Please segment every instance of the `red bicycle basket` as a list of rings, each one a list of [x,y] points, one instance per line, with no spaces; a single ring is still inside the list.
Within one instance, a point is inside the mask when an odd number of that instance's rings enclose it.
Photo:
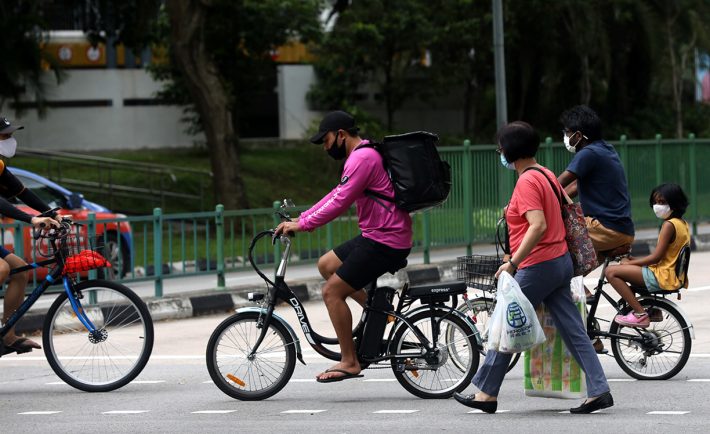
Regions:
[[[79,253],[68,257],[65,261],[65,266],[63,272],[65,274],[71,274],[99,268],[111,267],[110,262],[99,253],[92,250],[84,250]]]

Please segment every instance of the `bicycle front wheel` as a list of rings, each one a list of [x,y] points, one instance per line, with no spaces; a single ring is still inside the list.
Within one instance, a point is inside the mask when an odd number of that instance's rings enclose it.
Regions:
[[[496,302],[494,298],[483,297],[479,297],[472,300],[468,303],[464,303],[457,308],[461,313],[471,318],[480,333],[481,343],[480,352],[485,358],[486,352],[486,346],[488,338],[489,325],[488,323]],[[520,358],[521,352],[513,354],[507,370],[509,372],[516,364]]]
[[[206,353],[207,368],[214,384],[227,395],[240,400],[263,400],[279,392],[289,381],[294,371],[296,358],[295,343],[291,334],[281,323],[274,319],[269,323],[264,339],[256,352],[252,354],[253,348],[262,331],[262,326],[258,326],[260,312],[245,312],[235,314],[222,322],[214,331],[209,340]]]
[[[404,359],[400,357],[393,359],[391,363],[394,374],[401,385],[412,394],[421,398],[449,398],[456,392],[465,389],[478,368],[480,354],[477,348],[476,331],[461,318],[441,309],[435,309],[433,313],[427,310],[418,313],[407,319],[431,342],[436,343],[436,351],[423,353],[424,347],[412,330],[403,323],[396,332],[390,344],[390,353],[399,355],[412,354],[409,358]]]
[[[658,299],[645,299],[640,302],[645,309],[656,309],[655,315],[651,315],[653,320],[649,328],[630,328],[612,322],[609,333],[616,337],[611,338],[612,351],[618,364],[626,373],[635,378],[643,380],[663,380],[671,378],[681,371],[687,362],[691,351],[691,338],[689,326],[675,307],[666,301]],[[631,308],[627,308],[620,313],[625,314],[629,312]]]
[[[147,363],[152,351],[154,336],[152,319],[146,305],[132,290],[118,283],[100,280],[90,280],[74,285],[74,290],[80,297],[81,308],[96,329],[93,333],[89,332],[77,316],[66,293],[60,294],[48,311],[43,325],[43,341],[45,355],[54,372],[66,383],[78,389],[89,392],[103,392],[117,389],[127,384],[139,375]]]

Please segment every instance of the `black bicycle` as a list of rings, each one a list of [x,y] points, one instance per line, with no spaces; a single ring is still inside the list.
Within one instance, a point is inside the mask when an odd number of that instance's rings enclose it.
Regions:
[[[605,259],[600,277],[593,296],[588,302],[590,306],[587,318],[587,332],[591,339],[600,338],[610,340],[614,358],[622,369],[632,377],[643,380],[662,380],[671,378],[683,369],[689,358],[694,332],[693,326],[687,316],[677,304],[667,298],[669,295],[678,293],[680,289],[658,293],[651,293],[644,287],[631,287],[640,296],[639,301],[649,314],[651,324],[649,328],[629,327],[596,316],[599,301],[604,297],[618,314],[627,314],[632,310],[623,299],[617,301],[602,289],[606,283],[604,271],[611,262],[618,262],[630,252],[630,246],[626,245],[618,249],[604,253]],[[677,276],[687,276],[690,253],[689,246],[684,248],[677,263]],[[603,331],[600,325],[604,322],[610,322],[608,331]]]
[[[687,362],[690,354],[694,330],[690,320],[678,305],[668,299],[669,295],[678,293],[680,289],[651,294],[645,287],[631,287],[640,296],[639,301],[649,313],[651,324],[649,328],[627,327],[597,315],[598,304],[603,297],[614,308],[615,314],[627,314],[631,309],[623,299],[615,300],[616,291],[609,295],[603,289],[607,283],[604,272],[611,262],[618,262],[629,254],[630,244],[611,251],[601,252],[605,259],[594,294],[587,302],[588,308],[586,323],[587,333],[592,340],[601,339],[610,339],[613,355],[619,366],[629,375],[638,379],[662,380],[671,378],[681,371]],[[481,331],[481,341],[484,349],[488,331],[487,322],[495,306],[494,294],[496,288],[494,274],[501,262],[499,256],[472,255],[458,258],[458,278],[466,282],[469,287],[483,291],[485,295],[471,299],[464,293],[464,303],[457,308],[461,313],[471,318]],[[687,276],[690,252],[689,247],[684,249],[678,261],[677,276]],[[517,362],[521,354],[515,354],[509,366],[509,371]],[[601,354],[607,354],[598,341],[594,348]],[[608,331],[601,330],[601,323],[609,323]]]
[[[89,392],[101,392],[115,390],[127,384],[140,374],[147,363],[153,347],[153,324],[148,308],[138,295],[124,285],[109,281],[96,279],[86,279],[88,270],[110,266],[102,254],[103,246],[94,244],[85,229],[75,225],[66,218],[58,228],[35,233],[35,251],[37,256],[49,258],[11,271],[11,275],[41,267],[51,267],[47,275],[0,329],[0,355],[4,346],[1,339],[19,320],[53,283],[62,283],[64,290],[51,305],[45,316],[42,332],[43,349],[47,359],[54,372],[66,383],[78,389]]]
[[[456,310],[458,296],[467,290],[463,281],[411,287],[406,285],[398,291],[390,287],[382,287],[368,290],[368,297],[359,323],[353,331],[358,356],[363,369],[391,368],[397,380],[407,391],[421,398],[447,398],[467,387],[479,364],[479,343],[476,327],[468,318]],[[279,392],[289,381],[294,371],[296,359],[304,364],[300,341],[293,328],[273,310],[279,302],[285,301],[294,309],[299,321],[299,325],[311,347],[323,357],[336,361],[340,361],[340,354],[328,349],[323,345],[338,345],[337,339],[322,336],[313,330],[305,309],[298,297],[284,281],[291,245],[290,237],[285,234],[273,239],[274,230],[267,230],[256,235],[249,246],[249,260],[255,271],[267,284],[267,293],[249,293],[249,299],[258,303],[260,307],[242,308],[218,325],[210,337],[206,352],[207,367],[213,382],[226,394],[239,400],[263,400]],[[266,277],[254,262],[253,251],[257,241],[267,237],[280,242],[284,250],[273,281]],[[283,219],[290,219],[283,206],[280,214]],[[395,295],[398,299],[394,308]]]

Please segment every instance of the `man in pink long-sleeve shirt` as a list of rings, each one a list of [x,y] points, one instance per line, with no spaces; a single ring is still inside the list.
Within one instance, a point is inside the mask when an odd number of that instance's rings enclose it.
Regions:
[[[368,146],[369,142],[360,138],[354,119],[344,111],[334,111],[325,116],[320,125],[319,130],[310,140],[315,144],[322,144],[325,151],[336,160],[346,158],[341,180],[335,188],[316,204],[294,221],[281,223],[276,230],[276,234],[300,231],[311,231],[329,222],[348,210],[355,202],[361,234],[326,253],[318,260],[318,268],[326,282],[322,289],[323,297],[341,347],[341,362],[317,376],[318,382],[332,382],[360,376],[361,367],[358,361],[352,334],[352,315],[345,299],[350,296],[363,306],[368,295],[361,289],[387,272],[393,272],[404,266],[412,244],[412,222],[408,213],[395,207],[393,203],[369,196],[367,192],[371,191],[387,197],[394,197],[394,191],[390,180],[384,168],[382,158],[378,151]]]

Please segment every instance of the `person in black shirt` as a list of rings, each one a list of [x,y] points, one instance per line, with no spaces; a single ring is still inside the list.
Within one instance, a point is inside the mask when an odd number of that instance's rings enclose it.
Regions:
[[[21,182],[6,167],[5,160],[14,156],[17,143],[12,134],[23,126],[12,126],[6,118],[0,118],[0,173],[0,214],[33,225],[36,229],[55,227],[59,227],[59,218],[56,214],[50,217],[31,216],[15,207],[8,199],[17,198],[32,208],[42,213],[50,210],[49,206],[31,191],[25,188]],[[12,275],[7,284],[4,298],[3,323],[7,322],[9,318],[22,303],[24,296],[24,291],[28,281],[28,272],[23,272]],[[4,346],[3,355],[15,352],[19,354],[42,348],[39,344],[27,338],[18,337],[12,328],[4,337]],[[11,269],[17,268],[27,265],[25,261],[0,245],[0,282],[4,282],[8,279]]]

